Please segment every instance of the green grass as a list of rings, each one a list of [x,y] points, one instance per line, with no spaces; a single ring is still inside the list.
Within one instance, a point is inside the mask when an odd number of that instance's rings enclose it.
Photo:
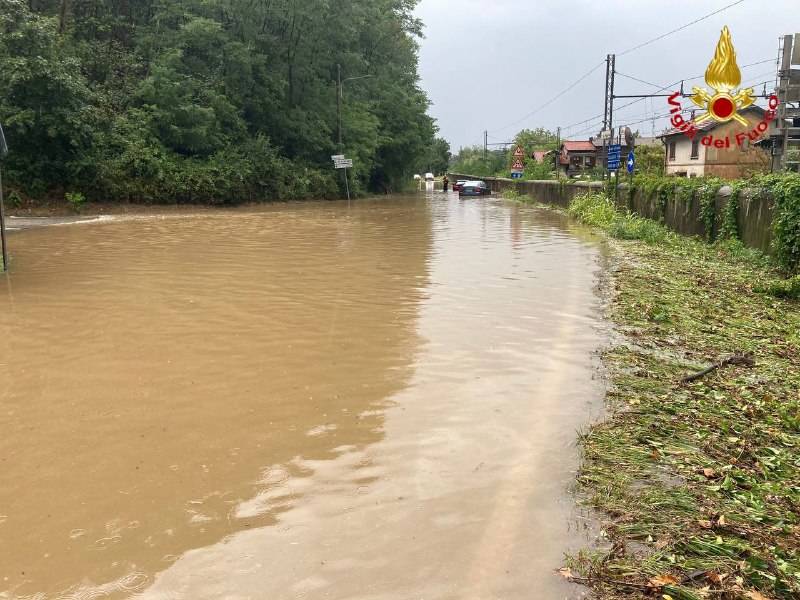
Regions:
[[[612,239],[612,285],[609,314],[622,336],[604,355],[609,379],[610,417],[582,437],[585,461],[578,479],[589,503],[600,511],[612,550],[581,553],[569,566],[589,579],[599,598],[641,597],[646,590],[661,598],[666,594],[673,598],[800,598],[800,303],[796,302],[798,279],[783,279],[767,258],[732,241],[712,245],[676,235],[655,222],[616,212],[605,196],[593,195],[574,200],[569,212],[583,222],[606,231]],[[756,367],[728,366],[690,384],[680,384],[681,378],[735,352],[752,352]],[[659,576],[669,576],[671,583],[648,589],[648,582]]]

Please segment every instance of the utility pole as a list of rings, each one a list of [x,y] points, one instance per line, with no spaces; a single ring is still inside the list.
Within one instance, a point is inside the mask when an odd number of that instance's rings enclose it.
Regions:
[[[342,79],[341,76],[341,65],[337,63],[337,112],[338,134],[338,152],[343,155],[344,151],[342,133],[342,114],[343,92],[343,84],[349,81],[371,78],[373,76],[370,74]],[[347,169],[344,167],[344,175],[348,201],[350,200],[349,184],[347,177]]]
[[[338,147],[339,153],[343,155],[342,124],[342,90],[341,65],[337,62],[337,111],[338,133]],[[349,207],[350,198],[349,185],[346,168],[344,168],[343,172],[345,183],[348,205]]]
[[[6,239],[5,222],[4,204],[2,180],[2,175],[0,171],[0,242],[2,246],[2,269],[0,272],[7,272],[9,267],[8,258]],[[8,152],[3,130],[0,124],[0,161],[5,157]]]
[[[338,133],[338,148],[341,154],[343,149],[342,146],[342,123],[341,116],[342,92],[341,69],[341,65],[337,63],[337,111]]]
[[[776,134],[773,138],[772,172],[778,172],[789,167],[788,157],[791,145],[798,143],[798,119],[800,115],[800,108],[792,108],[788,106],[789,102],[797,101],[800,97],[800,86],[794,83],[794,76],[798,71],[791,68],[793,64],[800,64],[800,34],[783,36],[780,42],[780,64],[778,74],[777,94],[779,103],[777,108],[776,129]]]
[[[608,54],[606,62],[606,74],[605,97],[603,132],[604,161],[607,165],[608,155],[608,146],[613,144],[613,115],[614,93],[615,71],[615,54]],[[607,130],[609,137],[606,142],[605,134]]]
[[[8,271],[8,259],[6,239],[5,222],[4,204],[2,184],[2,175],[0,171],[0,235],[2,247],[2,269],[0,272]]]
[[[561,128],[560,125],[557,129],[557,141],[555,154],[554,161],[555,173],[558,180],[560,177],[559,169],[560,161],[560,157],[561,135]]]
[[[487,159],[488,147],[488,132],[486,129],[484,132],[484,161],[488,160]]]

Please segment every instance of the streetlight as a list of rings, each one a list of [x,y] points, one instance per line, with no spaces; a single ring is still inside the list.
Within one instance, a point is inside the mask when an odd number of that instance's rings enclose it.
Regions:
[[[350,77],[342,80],[341,75],[341,65],[337,63],[337,110],[338,132],[338,146],[340,154],[344,154],[343,150],[342,131],[342,111],[343,89],[343,85],[345,82],[372,77],[372,75],[366,75],[354,77]],[[349,184],[347,178],[347,170],[345,166],[344,171],[345,184],[347,192],[348,204],[349,206],[350,197]]]
[[[2,183],[2,176],[0,172],[0,242],[2,246],[2,269],[0,272],[8,271],[8,258],[6,240],[4,207]],[[0,124],[0,160],[7,155],[8,151],[2,127]]]
[[[338,142],[340,153],[343,149],[342,134],[342,114],[343,84],[348,81],[363,79],[372,77],[371,74],[354,77],[350,77],[342,80],[341,75],[341,65],[337,63],[337,110],[338,132]]]

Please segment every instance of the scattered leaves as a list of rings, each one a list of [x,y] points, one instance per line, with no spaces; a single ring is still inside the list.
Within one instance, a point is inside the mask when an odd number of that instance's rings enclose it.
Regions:
[[[568,580],[572,580],[574,576],[570,568],[566,567],[564,567],[560,569],[559,568],[558,572],[562,577]]]
[[[659,589],[663,587],[668,585],[672,585],[678,583],[678,578],[670,574],[663,574],[658,576],[657,576],[650,579],[647,584],[647,587],[652,588]]]

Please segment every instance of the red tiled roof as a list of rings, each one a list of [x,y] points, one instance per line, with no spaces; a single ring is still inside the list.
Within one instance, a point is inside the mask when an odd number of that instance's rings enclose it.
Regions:
[[[698,125],[695,125],[696,130],[701,133],[704,133],[711,130],[722,124],[718,122],[710,119]],[[669,137],[674,135],[683,134],[683,132],[677,128],[673,128],[669,130],[656,137],[661,138]]]
[[[591,141],[572,141],[568,140],[563,142],[563,149],[569,152],[595,152],[595,147]]]
[[[548,153],[547,151],[534,151],[532,154],[532,158],[538,163],[543,163],[545,158]]]

